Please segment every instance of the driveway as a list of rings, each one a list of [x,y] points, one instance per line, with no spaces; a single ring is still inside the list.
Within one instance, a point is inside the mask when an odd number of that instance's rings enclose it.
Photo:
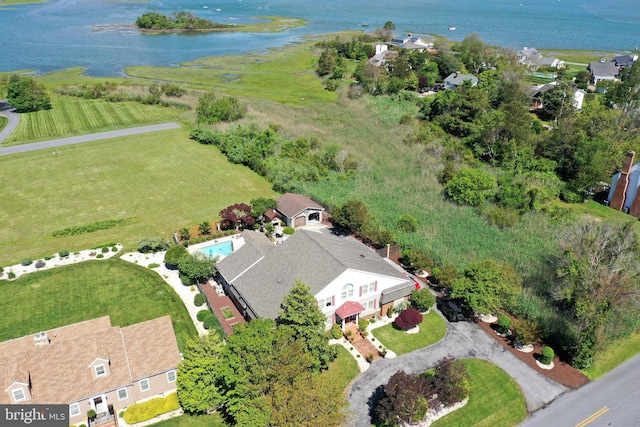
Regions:
[[[8,118],[8,122],[4,129],[0,133],[0,144],[13,132],[18,125],[20,120],[19,114],[15,112],[15,109],[10,106],[6,100],[0,100],[0,115],[4,116]]]
[[[528,411],[532,412],[551,402],[560,394],[566,391],[565,387],[545,377],[529,367],[473,323],[461,322],[457,323],[447,323],[447,335],[443,340],[431,346],[391,359],[380,359],[374,362],[369,369],[360,375],[347,390],[350,407],[354,414],[350,424],[354,426],[371,426],[370,407],[389,378],[399,370],[403,370],[409,374],[417,374],[435,366],[438,361],[449,355],[459,358],[477,358],[490,361],[505,371],[516,380],[524,394]]]
[[[38,150],[44,149],[48,149],[105,139],[135,135],[145,133],[174,129],[182,127],[177,123],[171,122],[162,124],[143,126],[90,134],[38,142],[7,147],[0,147],[0,156],[8,155]]]

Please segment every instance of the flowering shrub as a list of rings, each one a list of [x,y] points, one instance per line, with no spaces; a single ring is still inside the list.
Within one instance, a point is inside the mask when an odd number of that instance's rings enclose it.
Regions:
[[[423,316],[417,309],[410,308],[401,312],[394,322],[397,327],[403,330],[408,330],[413,328],[419,324],[423,321]]]

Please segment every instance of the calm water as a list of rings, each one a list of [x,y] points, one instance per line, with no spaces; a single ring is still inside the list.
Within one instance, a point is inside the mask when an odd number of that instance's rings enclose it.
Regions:
[[[119,75],[127,65],[174,65],[201,57],[265,50],[298,41],[304,35],[355,29],[373,30],[389,19],[396,24],[398,33],[440,34],[459,41],[467,34],[476,33],[488,43],[514,48],[529,46],[546,48],[621,51],[631,50],[640,45],[640,0],[407,0],[400,2],[385,0],[354,0],[332,1],[307,0],[151,0],[146,2],[85,0],[51,0],[47,3],[0,8],[0,71],[30,69],[45,72],[86,65],[88,75]],[[250,22],[251,16],[272,15],[304,18],[310,21],[308,26],[277,34],[214,33],[199,35],[142,35],[134,31],[96,31],[95,26],[100,25],[133,23],[138,16],[148,10],[169,13],[182,10],[194,11],[204,18],[226,23]],[[456,31],[448,31],[448,26],[456,26]]]

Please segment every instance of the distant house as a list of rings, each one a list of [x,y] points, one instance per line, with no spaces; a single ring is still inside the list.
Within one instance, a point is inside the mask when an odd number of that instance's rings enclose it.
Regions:
[[[325,210],[321,205],[304,195],[291,193],[286,193],[277,199],[277,204],[275,211],[280,214],[286,225],[295,228],[304,226],[323,221],[323,214]]]
[[[517,58],[520,64],[522,64],[530,68],[549,67],[560,68],[564,66],[564,61],[554,57],[546,57],[544,56],[534,48],[523,47],[523,49],[517,52]]]
[[[607,200],[611,208],[628,213],[636,217],[640,218],[640,192],[637,190],[640,185],[640,163],[633,164],[635,156],[635,151],[628,151],[622,170],[612,176],[612,181]]]
[[[374,47],[376,48],[375,55],[369,58],[368,62],[376,67],[380,67],[387,64],[388,60],[393,58],[397,58],[399,54],[397,51],[388,50],[388,46],[383,44],[378,44]]]
[[[614,63],[616,67],[618,67],[619,71],[622,71],[624,68],[632,66],[634,62],[638,60],[638,55],[624,55],[620,56],[617,56],[610,60],[610,62]]]
[[[434,44],[429,42],[424,41],[421,37],[409,34],[405,36],[398,36],[393,39],[386,44],[389,46],[393,46],[402,49],[422,51],[432,49],[434,48]]]
[[[555,81],[548,84],[535,86],[532,86],[528,92],[530,96],[531,100],[531,110],[540,110],[545,109],[542,100],[542,95],[547,91],[553,88],[557,85],[557,81]],[[584,99],[586,93],[584,90],[572,88],[568,91],[573,94],[573,107],[577,110],[582,110]]]
[[[591,78],[590,83],[598,85],[597,83],[604,80],[615,81],[617,76],[619,73],[619,69],[614,62],[607,62],[602,60],[600,61],[593,61],[588,65],[587,70],[591,74]]]
[[[87,411],[94,410],[97,415],[96,421],[102,427],[117,426],[117,414],[122,409],[143,400],[176,390],[176,369],[181,359],[170,317],[168,316],[124,327],[112,326],[109,317],[105,316],[0,343],[0,379],[4,393],[0,394],[0,404],[69,404],[69,424],[88,424]]]
[[[463,74],[459,71],[449,75],[444,81],[444,89],[454,89],[464,84],[465,81],[470,81],[472,88],[478,84],[478,78],[475,76],[467,74]]]
[[[407,278],[388,260],[382,258],[371,249],[351,237],[338,237],[331,234],[300,229],[277,247],[263,234],[244,230],[245,245],[218,263],[218,281],[247,320],[258,318],[276,318],[282,300],[299,279],[309,286],[326,318],[326,329],[337,323],[344,327],[347,323],[356,322],[360,318],[386,314],[388,309],[407,299],[415,288],[415,283]]]

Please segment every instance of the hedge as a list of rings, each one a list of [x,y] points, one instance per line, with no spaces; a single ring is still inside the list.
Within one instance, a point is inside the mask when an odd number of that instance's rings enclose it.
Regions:
[[[133,424],[149,420],[157,416],[180,408],[179,399],[178,401],[177,393],[173,393],[163,398],[156,398],[137,404],[130,406],[124,413],[124,419],[127,424]]]

